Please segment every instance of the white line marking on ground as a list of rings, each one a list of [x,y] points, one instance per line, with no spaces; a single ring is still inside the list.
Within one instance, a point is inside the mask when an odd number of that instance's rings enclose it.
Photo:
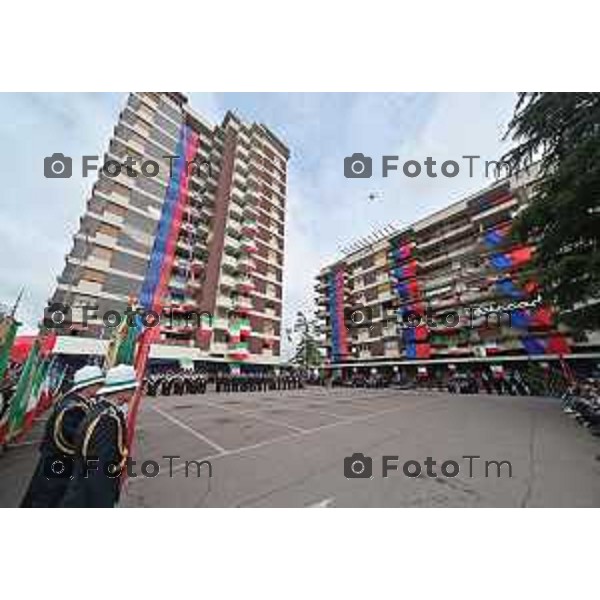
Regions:
[[[263,409],[258,409],[242,411],[238,411],[234,409],[228,407],[224,407],[210,401],[204,400],[205,404],[210,406],[217,407],[227,412],[232,413],[238,415],[251,416],[253,419],[267,423],[285,427],[298,433],[304,433],[310,431],[310,430],[299,428],[281,421],[273,420],[269,418],[265,418],[261,416],[257,416],[251,413],[260,410],[265,410]]]
[[[335,498],[331,497],[323,500],[314,504],[307,506],[307,508],[328,508],[332,502],[334,502]]]
[[[397,412],[407,407],[404,405],[396,408],[350,418],[333,423],[324,425],[299,433],[295,433],[266,440],[247,446],[231,450],[224,450],[216,454],[195,459],[198,460],[214,460],[219,458],[241,454],[245,452],[262,448],[279,442],[292,440],[304,437],[325,430],[332,429],[336,427],[364,421],[386,414]],[[420,406],[427,406],[439,402],[439,398],[435,398],[428,402],[424,401],[420,402]],[[172,469],[172,474],[185,468],[185,464],[180,464]],[[136,482],[143,481],[143,478],[130,479],[130,484],[135,484]],[[196,432],[197,435],[201,435]]]
[[[215,442],[211,440],[199,432],[189,426],[183,422],[157,407],[152,407],[152,410],[159,414],[169,421],[195,436],[197,438],[205,442],[211,446],[220,453],[224,453],[228,451],[227,450]]]

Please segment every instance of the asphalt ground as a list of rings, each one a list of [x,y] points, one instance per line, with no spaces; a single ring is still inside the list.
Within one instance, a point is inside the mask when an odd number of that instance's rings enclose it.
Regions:
[[[138,477],[129,477],[119,505],[126,507],[600,507],[600,441],[562,412],[557,399],[483,395],[461,395],[417,391],[309,388],[304,390],[261,393],[230,393],[146,398],[141,408],[130,470]],[[0,458],[0,506],[17,506],[37,460],[35,442],[42,429],[39,423],[28,442],[8,449]],[[372,477],[348,478],[344,475],[345,458],[359,452],[371,458],[372,473],[366,460],[362,474]],[[421,475],[409,477],[402,469],[407,461],[418,461]],[[396,468],[383,477],[383,456],[392,456],[386,464]],[[414,476],[419,466],[412,463],[405,467]],[[358,472],[362,464],[352,462]]]

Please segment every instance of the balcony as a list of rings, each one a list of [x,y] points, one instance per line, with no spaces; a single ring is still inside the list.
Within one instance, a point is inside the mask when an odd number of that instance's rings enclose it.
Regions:
[[[226,235],[225,238],[224,245],[225,249],[235,252],[238,252],[240,247],[240,243],[235,239],[229,235]]]
[[[253,281],[250,277],[241,275],[237,277],[236,284],[236,289],[240,292],[244,293],[248,293],[255,290],[255,286]]]
[[[252,237],[256,235],[258,230],[257,224],[256,220],[249,218],[244,218],[242,225],[242,231],[245,236]]]
[[[258,249],[256,244],[253,239],[247,237],[243,237],[240,243],[240,245],[241,249],[247,253],[251,254],[257,252]]]
[[[382,336],[385,337],[397,337],[398,335],[398,330],[396,325],[392,325],[394,326],[388,326],[383,328],[382,331]]]
[[[246,312],[254,307],[250,298],[246,296],[239,296],[237,299],[233,300],[233,308],[239,311]]]
[[[238,260],[234,257],[228,254],[224,253],[222,259],[223,265],[226,265],[234,269],[238,267]]]
[[[237,265],[242,271],[249,272],[256,270],[257,266],[255,261],[248,255],[243,255],[237,260]]]

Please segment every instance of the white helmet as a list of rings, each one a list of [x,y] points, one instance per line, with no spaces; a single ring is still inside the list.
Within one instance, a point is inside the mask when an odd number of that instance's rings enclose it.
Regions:
[[[105,378],[103,373],[99,366],[91,365],[87,365],[76,371],[74,375],[73,385],[70,391],[77,391],[96,384],[103,383]]]
[[[136,389],[139,383],[136,374],[135,369],[130,365],[125,365],[121,364],[111,368],[107,372],[103,387],[98,390],[97,395],[106,395],[120,391],[132,389]]]

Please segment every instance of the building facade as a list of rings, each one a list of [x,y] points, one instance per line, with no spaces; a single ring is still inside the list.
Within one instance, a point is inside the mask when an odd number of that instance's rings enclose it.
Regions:
[[[500,181],[481,191],[401,230],[395,231],[361,247],[320,271],[315,288],[317,296],[317,314],[324,337],[326,364],[346,370],[350,369],[394,366],[395,371],[415,365],[427,373],[426,365],[450,365],[451,369],[458,363],[477,363],[532,360],[556,360],[562,356],[599,358],[600,340],[595,332],[584,339],[575,339],[565,327],[557,323],[556,314],[541,298],[536,274],[532,266],[536,245],[511,244],[508,234],[513,219],[526,206],[534,180],[533,173],[523,173],[516,177]]]
[[[242,362],[267,365],[279,362],[280,349],[287,164],[290,151],[264,124],[246,123],[229,111],[220,125],[211,125],[191,108],[182,93],[131,93],[119,117],[100,170],[51,302],[73,306],[71,327],[61,332],[70,339],[63,339],[64,349],[86,346],[84,341],[108,336],[105,317],[111,310],[122,314],[129,304],[160,312],[160,331],[150,353],[151,358]],[[122,168],[116,177],[117,164],[124,165],[130,156],[136,161],[132,174]]]

